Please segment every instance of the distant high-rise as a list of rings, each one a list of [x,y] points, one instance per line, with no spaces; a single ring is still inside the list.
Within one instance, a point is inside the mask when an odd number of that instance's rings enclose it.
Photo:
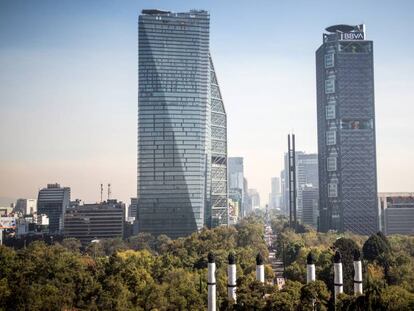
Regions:
[[[56,234],[61,234],[64,227],[64,215],[66,210],[70,205],[70,187],[62,187],[58,183],[54,184],[48,184],[47,187],[40,190],[38,195],[37,204],[37,212],[39,216],[43,214],[47,216],[49,220],[49,233]]]
[[[377,189],[375,126],[373,57],[373,42],[366,40],[365,26],[336,25],[326,28],[327,33],[323,34],[323,43],[316,52],[318,130],[320,209],[320,231],[330,230],[349,231],[362,234],[369,234],[378,231]]]
[[[229,192],[229,198],[238,203],[239,211],[241,216],[243,217],[246,215],[245,206],[245,202],[244,198],[245,194],[244,181],[244,165],[242,157],[228,157],[228,170]]]
[[[136,219],[137,218],[138,200],[137,198],[131,198],[130,200],[130,204],[128,208],[128,217],[132,217]]]
[[[139,52],[138,137],[138,213],[139,231],[155,234],[166,234],[172,237],[185,236],[205,226],[228,224],[227,171],[227,118],[209,50],[209,12],[193,10],[183,13],[155,10],[143,10],[139,18]]]
[[[14,211],[22,214],[23,215],[32,215],[36,213],[37,211],[37,200],[35,199],[21,199],[23,198],[16,200],[16,204],[14,210]]]
[[[298,222],[303,222],[303,206],[302,191],[305,187],[309,188],[310,187],[318,188],[319,181],[318,178],[318,155],[314,153],[312,154],[308,154],[302,151],[295,151],[296,175],[296,187],[297,199],[296,201]],[[289,215],[289,183],[288,174],[289,170],[288,163],[288,156],[289,155],[285,154],[284,161],[284,169],[281,174],[282,178],[282,209],[286,215]]]
[[[251,202],[251,206],[252,210],[256,209],[261,207],[260,199],[260,195],[258,191],[255,189],[248,189],[248,194],[250,198]]]
[[[275,208],[279,208],[280,206],[280,181],[279,177],[272,177],[271,180],[271,192],[269,196],[269,207],[274,209]]]
[[[317,227],[318,205],[319,190],[317,187],[309,186],[305,185],[301,190],[302,202],[302,223],[306,225],[310,225],[316,228]]]

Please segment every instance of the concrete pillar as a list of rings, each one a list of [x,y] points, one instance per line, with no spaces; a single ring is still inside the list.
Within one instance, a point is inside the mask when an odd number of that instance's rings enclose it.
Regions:
[[[231,298],[235,303],[236,301],[236,259],[234,255],[235,254],[230,253],[228,257],[228,286],[227,284],[228,290],[228,297],[231,301]]]
[[[338,294],[343,293],[343,274],[342,267],[341,254],[337,250],[334,256],[334,288],[335,300]]]
[[[355,250],[353,256],[354,254],[354,259],[353,263],[354,267],[354,293],[355,295],[359,295],[363,294],[362,273],[362,268],[361,255],[359,250]]]
[[[216,270],[214,254],[210,253],[208,255],[208,283],[207,281],[208,287],[208,311],[216,311],[216,283],[215,270]]]
[[[313,255],[310,251],[307,257],[307,284],[316,280],[315,267],[315,263],[314,265],[315,260]]]
[[[262,283],[266,282],[265,281],[264,264],[264,260],[261,254],[259,253],[256,258],[256,280]]]

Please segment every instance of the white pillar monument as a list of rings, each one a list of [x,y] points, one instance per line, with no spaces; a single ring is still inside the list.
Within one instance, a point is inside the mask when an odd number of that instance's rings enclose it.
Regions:
[[[208,283],[207,281],[208,289],[208,311],[216,311],[216,283],[215,270],[216,270],[214,254],[210,253],[208,255]]]
[[[264,261],[263,256],[259,253],[256,258],[256,280],[262,283],[266,282],[265,281],[264,265]]]
[[[228,257],[228,286],[227,284],[228,292],[228,298],[233,301],[236,302],[236,259],[233,253],[230,253]]]
[[[341,254],[337,250],[334,256],[334,290],[335,298],[341,293],[343,293],[343,275]]]
[[[360,251],[356,249],[353,254],[354,258],[353,264],[354,266],[354,293],[355,295],[359,295],[363,294],[363,286],[362,281],[363,283],[362,276],[362,268],[361,255]]]
[[[316,280],[315,267],[315,259],[311,251],[308,255],[307,258],[307,284]]]

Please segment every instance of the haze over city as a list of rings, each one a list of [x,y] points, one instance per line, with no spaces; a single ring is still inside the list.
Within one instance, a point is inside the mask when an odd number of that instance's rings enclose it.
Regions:
[[[35,1],[2,1],[0,5],[0,185],[0,204],[7,204],[20,197],[36,197],[39,189],[52,181],[71,186],[74,197],[93,202],[99,200],[99,183],[111,183],[113,196],[126,202],[136,194],[137,105],[137,16],[142,9],[153,7],[180,12],[194,8],[209,10],[211,17],[210,41],[216,70],[227,113],[229,156],[242,156],[245,160],[245,172],[250,188],[258,188],[264,204],[270,191],[270,178],[280,174],[283,155],[287,148],[287,133],[295,131],[298,150],[317,153],[315,51],[322,42],[321,34],[326,26],[341,23],[366,23],[367,38],[374,41],[375,93],[378,177],[379,191],[411,191],[414,187],[413,145],[414,132],[412,96],[414,61],[414,47],[407,35],[414,26],[412,15],[414,7],[411,1],[384,2],[377,8],[378,1],[348,1],[344,4],[324,1],[294,3],[286,1],[232,2],[208,1],[175,1],[173,8],[170,1],[123,1],[122,5],[112,1]]]

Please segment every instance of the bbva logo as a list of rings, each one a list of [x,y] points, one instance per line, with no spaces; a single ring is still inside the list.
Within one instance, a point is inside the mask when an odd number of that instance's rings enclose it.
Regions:
[[[341,36],[341,40],[364,40],[364,33],[362,32],[352,32],[350,33],[342,33]]]

